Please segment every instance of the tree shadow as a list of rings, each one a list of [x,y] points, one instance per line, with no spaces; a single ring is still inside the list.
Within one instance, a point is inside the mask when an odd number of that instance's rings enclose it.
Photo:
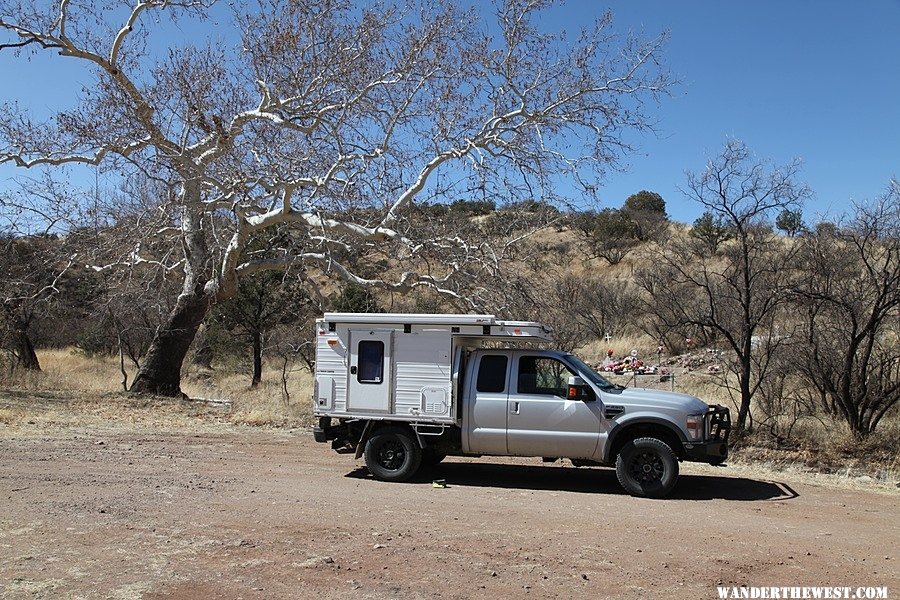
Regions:
[[[487,487],[510,489],[563,491],[581,493],[622,495],[626,493],[619,484],[614,469],[481,463],[461,463],[447,462],[431,468],[424,468],[408,483],[423,485],[438,479],[444,480],[448,487],[457,486]],[[741,477],[684,474],[680,476],[678,483],[667,499],[699,500],[760,501],[787,500],[799,497],[798,493],[785,483],[757,480]],[[348,473],[345,477],[365,479],[373,478],[365,467],[359,467]]]

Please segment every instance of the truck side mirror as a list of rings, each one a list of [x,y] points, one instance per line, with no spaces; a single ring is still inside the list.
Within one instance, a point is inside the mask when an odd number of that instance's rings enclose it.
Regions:
[[[570,376],[568,382],[567,399],[574,400],[580,400],[586,402],[593,401],[596,399],[592,389],[588,386],[582,378],[578,376]]]

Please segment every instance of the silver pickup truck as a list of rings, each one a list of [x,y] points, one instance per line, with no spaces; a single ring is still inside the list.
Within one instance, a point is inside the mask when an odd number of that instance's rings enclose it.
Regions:
[[[615,466],[619,483],[632,495],[661,498],[672,490],[678,478],[680,460],[722,464],[727,457],[730,416],[726,407],[710,406],[695,397],[678,393],[622,387],[609,382],[576,356],[558,351],[524,347],[484,348],[484,339],[540,338],[541,324],[492,320],[475,331],[465,331],[466,324],[448,325],[444,336],[439,323],[421,323],[429,315],[367,315],[365,323],[353,322],[354,315],[330,313],[320,323],[314,405],[319,421],[313,432],[317,441],[330,442],[335,450],[364,457],[372,476],[383,481],[407,481],[423,467],[435,465],[448,456],[519,456],[569,459],[577,466]],[[379,405],[380,392],[387,394]]]

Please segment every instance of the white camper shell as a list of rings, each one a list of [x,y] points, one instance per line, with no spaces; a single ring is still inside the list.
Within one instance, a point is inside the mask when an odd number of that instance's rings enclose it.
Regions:
[[[547,342],[551,340],[551,330],[538,322],[500,321],[493,315],[449,314],[429,314],[325,313],[324,318],[317,320],[314,407],[315,417],[401,421],[427,425],[459,425],[462,417],[458,409],[459,379],[464,367],[464,350],[481,348],[486,342]]]

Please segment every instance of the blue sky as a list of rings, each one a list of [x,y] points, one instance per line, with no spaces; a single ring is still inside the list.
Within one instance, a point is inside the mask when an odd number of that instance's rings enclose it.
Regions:
[[[900,0],[870,0],[864,3],[829,0],[774,1],[620,0],[604,3],[574,0],[548,14],[548,27],[576,31],[587,17],[611,8],[618,30],[644,31],[649,36],[668,29],[671,39],[664,52],[667,64],[681,83],[653,114],[658,123],[658,133],[631,138],[638,151],[626,159],[626,172],[610,174],[601,193],[603,205],[620,206],[627,196],[643,188],[663,194],[672,218],[691,222],[701,211],[679,192],[687,170],[702,170],[707,157],[719,152],[728,136],[743,139],[758,156],[783,163],[797,157],[803,160],[802,178],[816,194],[804,209],[808,220],[841,213],[852,199],[866,199],[880,194],[892,176],[900,176]],[[30,105],[35,114],[46,116],[56,107],[69,105],[82,84],[90,83],[90,74],[59,58],[37,57],[26,64],[0,52],[0,101],[17,100]],[[0,168],[0,189],[8,188],[17,171],[6,166]]]
[[[659,136],[638,139],[639,152],[631,157],[628,173],[611,176],[605,188],[605,203],[618,206],[632,192],[645,188],[662,194],[673,217],[683,221],[695,219],[700,210],[678,193],[686,170],[702,170],[706,157],[719,152],[728,136],[742,139],[759,156],[783,163],[797,157],[803,161],[802,177],[816,195],[805,207],[806,218],[814,221],[817,215],[842,213],[851,201],[879,196],[892,176],[900,176],[900,0],[840,1],[831,0],[755,1],[616,1],[609,4],[619,26],[649,33],[668,29],[671,37],[666,53],[668,63],[682,83],[658,109]],[[564,9],[561,21],[574,19],[584,3],[573,2]]]

